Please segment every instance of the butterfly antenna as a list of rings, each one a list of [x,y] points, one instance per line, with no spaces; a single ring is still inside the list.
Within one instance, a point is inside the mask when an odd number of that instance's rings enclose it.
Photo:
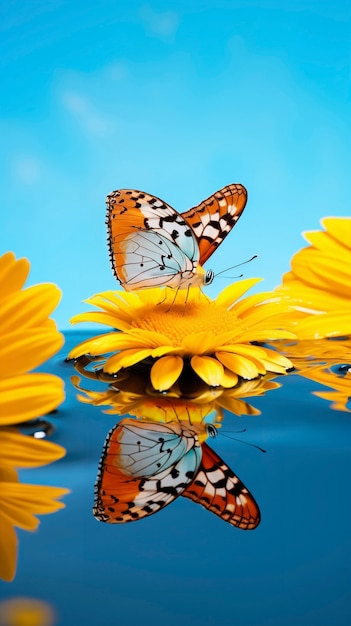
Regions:
[[[237,441],[243,444],[257,449],[263,453],[266,453],[266,450],[256,444],[251,443],[234,437],[230,436],[227,434],[222,430],[221,431],[221,435],[225,436],[227,438],[232,440]],[[241,431],[238,432],[244,432],[247,430],[245,429],[244,429]]]
[[[248,263],[258,257],[258,255],[256,254],[249,259],[243,262],[225,269],[215,274],[217,278],[219,275],[224,273],[230,270]],[[242,277],[244,275],[240,275],[238,278]]]

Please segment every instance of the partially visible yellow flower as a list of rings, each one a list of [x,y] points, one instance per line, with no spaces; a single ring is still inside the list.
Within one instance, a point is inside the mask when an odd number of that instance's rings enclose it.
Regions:
[[[253,343],[285,338],[295,338],[284,323],[284,314],[290,309],[276,293],[262,293],[238,300],[251,287],[260,279],[247,279],[226,288],[215,300],[211,300],[196,287],[186,292],[157,288],[130,293],[109,291],[94,296],[86,301],[98,307],[103,311],[83,313],[74,317],[72,323],[85,321],[102,323],[118,330],[104,335],[96,336],[81,343],[71,351],[69,357],[75,359],[87,354],[94,355],[105,355],[103,372],[115,375],[142,362],[149,365],[151,383],[154,389],[162,392],[171,388],[186,373],[187,367],[209,386],[229,388],[235,387],[240,379],[250,380],[267,373],[283,374],[293,366],[291,361],[274,350]]]
[[[351,218],[331,217],[320,220],[326,231],[311,231],[303,234],[311,245],[297,252],[291,260],[291,271],[283,276],[282,285],[277,288],[277,293],[286,297],[297,309],[300,313],[295,318],[294,331],[299,338],[304,340],[351,335]]]
[[[60,301],[61,293],[57,286],[52,284],[40,284],[26,289],[22,289],[29,270],[29,262],[25,259],[16,260],[11,252],[0,257],[0,390],[1,400],[0,425],[7,425],[22,422],[44,414],[56,408],[64,399],[63,383],[60,378],[51,374],[39,373],[29,373],[57,352],[64,344],[63,335],[59,333],[53,320],[48,317]]]
[[[55,615],[51,606],[47,603],[37,599],[22,597],[16,597],[14,598],[8,599],[0,603],[0,626],[53,626],[55,619]]]
[[[18,481],[17,468],[41,466],[61,458],[66,452],[64,448],[53,443],[27,437],[11,426],[43,415],[57,407],[64,399],[63,381],[58,377],[50,374],[30,373],[60,349],[63,344],[63,336],[57,330],[54,321],[48,317],[56,306],[60,298],[60,291],[55,285],[43,284],[23,289],[29,270],[29,262],[25,259],[16,260],[11,252],[0,257],[0,485],[0,577],[10,582],[15,576],[17,553],[17,539],[15,527],[35,531],[40,521],[34,516],[53,512],[65,506],[56,499],[68,493],[67,489],[39,485],[23,484]]]
[[[339,410],[349,410],[346,405],[351,394],[350,375],[339,376],[329,368],[333,365],[351,363],[351,218],[330,217],[320,220],[325,230],[307,232],[303,234],[311,245],[295,253],[291,263],[291,271],[285,274],[281,286],[275,290],[296,308],[296,313],[288,315],[298,338],[299,342],[278,342],[277,348],[293,361],[300,375],[330,387],[336,391],[313,392],[319,396],[333,401],[332,408]]]

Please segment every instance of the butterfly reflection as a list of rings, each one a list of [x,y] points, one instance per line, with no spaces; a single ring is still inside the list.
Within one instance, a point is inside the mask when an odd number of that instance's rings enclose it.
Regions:
[[[164,286],[180,289],[212,283],[214,275],[212,270],[205,272],[202,266],[232,229],[240,217],[246,205],[247,195],[246,189],[241,184],[231,184],[218,191],[195,207],[181,214],[160,199],[145,192],[128,189],[115,190],[107,196],[107,221],[110,257],[115,276],[126,291]]]
[[[245,530],[254,528],[260,523],[260,511],[254,498],[235,474],[213,450],[204,442],[200,442],[201,435],[205,433],[214,436],[215,427],[185,422],[159,423],[123,418],[110,432],[105,443],[100,465],[95,491],[94,515],[98,520],[110,523],[122,523],[136,521],[159,511],[181,495],[200,504],[234,526]]]

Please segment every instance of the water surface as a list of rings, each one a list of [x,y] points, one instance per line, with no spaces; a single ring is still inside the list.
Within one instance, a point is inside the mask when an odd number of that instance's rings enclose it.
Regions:
[[[110,525],[99,522],[92,516],[93,487],[104,440],[117,417],[102,413],[101,408],[79,403],[69,378],[76,370],[63,359],[73,345],[87,337],[88,333],[67,332],[65,349],[42,368],[65,377],[67,400],[55,415],[49,417],[55,429],[49,438],[67,448],[67,456],[52,466],[20,472],[22,482],[68,487],[72,493],[65,497],[66,509],[43,517],[36,533],[19,532],[20,544],[17,574],[14,583],[0,583],[0,597],[29,596],[50,602],[57,616],[56,626],[96,626],[107,624],[191,626],[243,625],[254,626],[349,626],[351,622],[351,550],[350,531],[351,501],[349,491],[351,468],[351,414],[331,410],[328,402],[311,394],[322,387],[295,374],[278,378],[283,387],[251,401],[262,415],[238,417],[227,413],[222,429],[232,436],[265,448],[267,453],[220,435],[210,444],[249,488],[260,506],[262,521],[254,531],[243,531],[233,527],[187,499],[180,497],[158,514],[132,524]]]

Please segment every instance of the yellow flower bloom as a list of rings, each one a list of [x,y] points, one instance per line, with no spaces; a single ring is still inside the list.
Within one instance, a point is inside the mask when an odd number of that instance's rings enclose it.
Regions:
[[[227,287],[215,300],[211,300],[197,288],[191,288],[188,292],[167,290],[160,288],[129,293],[119,292],[106,292],[93,296],[87,302],[98,307],[103,311],[83,313],[74,317],[72,323],[86,321],[103,323],[118,330],[86,340],[72,350],[69,357],[75,359],[87,354],[95,356],[106,355],[103,369],[104,373],[115,375],[140,363],[149,364],[151,382],[154,390],[167,391],[190,370],[208,385],[232,388],[242,379],[253,379],[268,372],[283,374],[293,365],[290,360],[271,349],[253,343],[285,338],[295,338],[283,323],[284,315],[290,308],[274,293],[264,293],[237,300],[260,279],[248,279]]]
[[[301,250],[294,255],[291,264],[291,271],[283,276],[282,284],[276,291],[281,295],[285,295],[300,313],[294,316],[295,320],[294,329],[299,339],[314,339],[347,335],[351,335],[351,306],[350,302],[351,284],[351,218],[331,217],[320,220],[326,231],[311,231],[303,234],[311,245]]]
[[[64,399],[63,380],[50,374],[30,372],[58,351],[63,344],[63,336],[57,331],[55,323],[48,317],[56,306],[60,298],[60,291],[55,285],[45,284],[23,289],[29,270],[29,262],[25,259],[16,260],[11,252],[0,257],[0,452],[0,577],[9,582],[15,576],[17,553],[17,537],[14,527],[30,530],[36,529],[40,521],[34,515],[51,513],[65,505],[55,500],[67,493],[67,489],[48,486],[21,484],[15,468],[45,465],[64,456],[65,449],[55,444],[25,436],[9,426],[41,416],[56,408]]]

